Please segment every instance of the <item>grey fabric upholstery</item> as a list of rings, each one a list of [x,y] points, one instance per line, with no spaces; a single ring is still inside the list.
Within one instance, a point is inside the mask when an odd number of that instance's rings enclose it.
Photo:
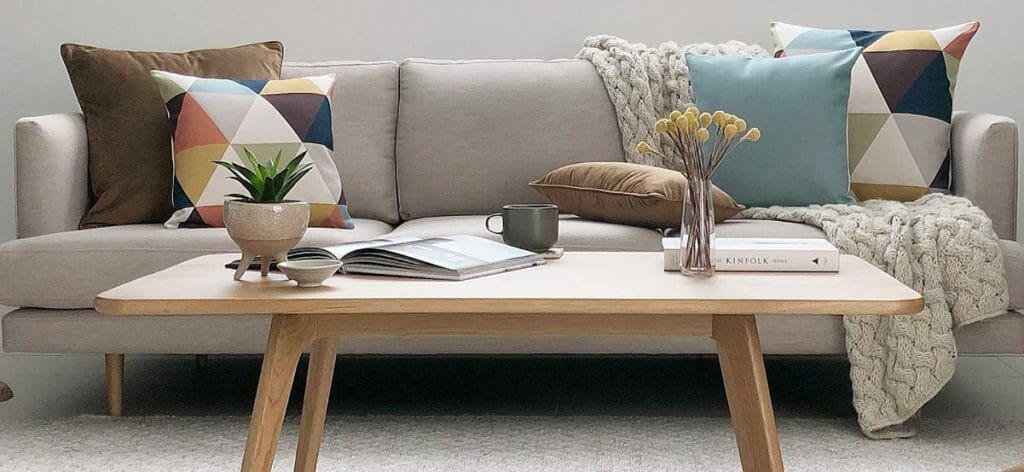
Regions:
[[[284,77],[338,73],[334,101],[336,155],[352,214],[358,218],[353,231],[312,228],[301,244],[328,244],[383,236],[404,219],[392,234],[426,236],[459,233],[499,238],[484,231],[482,215],[497,210],[502,204],[543,201],[526,183],[564,165],[584,161],[622,161],[623,155],[614,110],[602,82],[589,63],[581,61],[451,61],[409,60],[399,65],[389,62],[285,63]],[[22,239],[0,245],[0,304],[71,310],[21,308],[3,318],[4,350],[19,352],[257,353],[263,350],[268,321],[262,317],[110,317],[92,311],[94,295],[118,284],[202,254],[236,250],[222,229],[166,230],[154,224],[74,231],[88,203],[87,150],[84,121],[79,113],[24,118],[15,125],[18,233]],[[1017,126],[1011,119],[990,114],[957,112],[952,119],[951,153],[953,193],[967,197],[988,213],[999,236],[1014,239],[1016,214]],[[353,338],[341,343],[344,353],[669,353],[714,352],[711,340],[698,338]],[[776,354],[844,354],[841,318],[824,317],[765,317],[760,326],[765,352]],[[650,230],[564,218],[559,246],[572,250],[660,250],[660,234]],[[958,330],[959,352],[979,354],[1024,354],[1024,316],[1012,313]],[[719,237],[755,236],[823,238],[814,227],[783,222],[733,221],[718,226]],[[1024,247],[1012,240],[1000,241],[1010,286],[1010,308],[1024,309]]]
[[[1009,308],[1012,310],[1024,310],[1024,246],[1020,243],[1016,241],[1000,240],[999,244],[1004,260],[1004,266],[1006,273],[1007,282],[1009,287]]]
[[[248,316],[189,317],[185,316],[140,316],[124,317],[101,315],[92,310],[59,310],[19,309],[3,318],[3,349],[12,352],[106,352],[196,354],[254,354],[264,352],[270,317]],[[356,354],[526,354],[549,353],[601,354],[621,353],[644,354],[716,353],[712,339],[695,337],[447,337],[423,336],[419,337],[362,337],[344,338],[339,347],[340,352]],[[762,348],[766,354],[846,354],[841,316],[761,316],[758,323]],[[966,354],[1024,354],[1024,316],[1013,311],[1002,316],[960,329],[955,333],[959,352]]]
[[[570,251],[659,251],[661,246],[661,234],[654,230],[643,228],[584,220],[573,216],[562,216],[560,222],[558,246]],[[489,232],[483,227],[486,216],[476,215],[467,215],[414,219],[401,224],[394,231],[392,235],[424,237],[458,234],[467,234],[501,241],[501,236]],[[500,226],[493,221],[495,227]]]
[[[661,251],[661,234],[654,230],[630,226],[584,220],[571,215],[563,215],[560,220],[559,239],[556,246],[572,251]],[[394,230],[393,235],[424,237],[457,234],[468,234],[500,241],[502,237],[489,232],[484,228],[485,215],[453,216],[415,219],[403,223]],[[716,226],[716,235],[720,237],[748,237],[756,235],[765,237],[824,238],[824,233],[816,228],[802,224],[776,221],[728,221]],[[501,226],[494,221],[495,228]]]
[[[1016,240],[1017,192],[1018,128],[1012,119],[987,113],[955,112],[951,123],[952,189],[954,194],[966,197],[983,210],[992,219],[994,228],[1001,239]]]
[[[401,85],[396,152],[400,213],[403,220],[426,217],[489,213],[508,203],[527,203],[544,201],[526,184],[561,166],[584,161],[623,161],[624,157],[615,113],[602,82],[589,62],[570,60],[545,61],[501,60],[475,61],[436,61],[415,59],[401,63]]]
[[[159,225],[128,225],[57,233],[7,242],[0,246],[0,305],[68,309],[94,307],[94,297],[103,291],[142,276],[204,254],[239,251],[223,228],[167,229]],[[355,219],[355,229],[309,228],[300,245],[329,245],[378,237],[389,232],[392,226],[375,220]]]
[[[956,344],[960,354],[996,355],[1008,354],[1024,355],[1024,315],[1012,310],[1005,315],[966,326],[955,331]]]
[[[781,238],[816,238],[825,239],[825,234],[820,229],[809,225],[780,221],[758,220],[730,220],[716,226],[716,237],[758,237]]]
[[[92,307],[95,294],[124,282],[203,254],[238,251],[223,229],[212,228],[168,230],[159,225],[129,225],[58,233],[6,242],[0,248],[0,305],[67,309]],[[395,228],[374,220],[356,219],[356,230],[310,228],[300,245],[326,245],[379,237],[386,234],[424,237],[457,234],[471,234],[500,241],[500,236],[485,231],[483,214],[458,216],[425,218],[408,221]],[[649,229],[584,220],[565,214],[561,218],[559,246],[571,251],[660,251],[661,233]],[[817,238],[823,237],[822,231],[810,226],[784,221],[727,221],[717,227],[716,234],[721,237],[747,237],[751,236]],[[1010,287],[1010,309],[1024,309],[1024,248],[1017,241],[1000,241]]]
[[[332,98],[332,113],[335,159],[338,165],[350,213],[355,218],[370,218],[393,224],[398,222],[398,211],[394,151],[398,105],[398,65],[393,62],[368,62],[337,61],[309,63],[287,62],[282,67],[282,78],[289,78],[336,73],[336,82]]]
[[[64,113],[19,119],[15,127],[17,217],[17,235],[21,238],[77,229],[80,221],[89,203],[87,140],[84,117],[81,113]]]

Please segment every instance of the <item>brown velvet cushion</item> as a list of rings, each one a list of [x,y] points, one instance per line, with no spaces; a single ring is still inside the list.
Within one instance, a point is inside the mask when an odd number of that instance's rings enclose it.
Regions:
[[[61,54],[86,121],[89,155],[89,177],[93,202],[80,224],[82,228],[124,224],[163,222],[171,215],[172,162],[171,157],[171,127],[161,95],[149,74],[150,69],[202,77],[242,79],[278,79],[283,59],[283,45],[276,41],[224,49],[201,50],[182,53],[125,51],[70,44],[61,45]]]
[[[662,168],[617,162],[591,162],[569,165],[555,170],[530,185],[545,197],[564,211],[588,219],[613,223],[654,228],[677,228],[681,225],[682,191],[685,178],[678,172]],[[713,187],[713,200],[716,222],[722,222],[745,208],[718,187]]]

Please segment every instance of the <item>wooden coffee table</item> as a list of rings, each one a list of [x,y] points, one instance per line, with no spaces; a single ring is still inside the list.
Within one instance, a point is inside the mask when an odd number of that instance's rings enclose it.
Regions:
[[[357,276],[333,277],[324,288],[300,289],[277,273],[262,281],[256,273],[237,283],[223,266],[236,255],[214,255],[197,258],[102,293],[95,300],[98,312],[115,315],[188,315],[269,314],[273,316],[242,465],[242,471],[270,471],[299,358],[304,350],[312,348],[302,414],[295,471],[313,471],[316,467],[339,338],[346,336],[709,336],[715,339],[743,471],[782,471],[783,465],[754,315],[855,314],[894,315],[918,313],[924,306],[919,294],[859,258],[842,256],[840,273],[721,273],[709,279],[692,279],[662,271],[662,253],[573,252],[544,266],[460,282]]]

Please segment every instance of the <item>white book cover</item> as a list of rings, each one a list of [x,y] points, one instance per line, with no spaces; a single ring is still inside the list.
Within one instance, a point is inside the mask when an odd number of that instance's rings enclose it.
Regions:
[[[715,238],[715,250],[716,270],[721,271],[805,272],[839,272],[839,250],[825,239],[779,238]],[[680,271],[680,238],[663,238],[664,266],[665,271]]]

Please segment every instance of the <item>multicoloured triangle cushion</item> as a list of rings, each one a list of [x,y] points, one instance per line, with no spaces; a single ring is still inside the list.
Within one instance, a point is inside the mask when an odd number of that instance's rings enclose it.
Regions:
[[[979,28],[979,22],[974,22],[933,30],[878,31],[818,29],[775,22],[770,25],[776,57],[779,57],[863,47],[864,51],[853,70],[849,105],[848,146],[852,190],[860,200],[876,198],[905,201],[913,200],[933,190],[948,191],[950,187],[950,168],[949,151],[952,102],[959,66],[967,46]]]
[[[171,228],[184,227],[223,226],[222,204],[227,193],[247,193],[240,184],[228,178],[231,173],[211,162],[217,160],[245,163],[243,147],[253,152],[261,161],[272,159],[279,152],[288,159],[306,151],[306,161],[314,164],[313,168],[289,193],[288,198],[308,202],[310,206],[310,226],[352,229],[353,223],[348,211],[340,177],[333,156],[333,139],[330,101],[335,81],[335,74],[284,80],[240,80],[200,78],[161,71],[151,71],[165,103],[172,126],[174,177],[172,196],[175,212],[164,225]]]

